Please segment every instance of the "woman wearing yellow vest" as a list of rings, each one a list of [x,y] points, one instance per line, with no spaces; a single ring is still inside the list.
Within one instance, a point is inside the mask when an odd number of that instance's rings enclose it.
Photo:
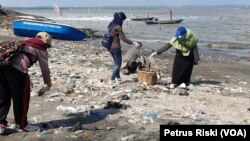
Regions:
[[[169,88],[174,88],[179,85],[181,84],[185,86],[189,84],[193,68],[193,65],[197,65],[199,60],[199,55],[197,46],[198,40],[198,38],[196,34],[189,29],[187,29],[184,27],[179,27],[176,32],[176,35],[167,43],[161,48],[155,52],[151,54],[151,58],[152,57],[157,54],[158,55],[166,51],[173,46],[176,50],[175,60],[174,61],[172,75],[172,83]]]

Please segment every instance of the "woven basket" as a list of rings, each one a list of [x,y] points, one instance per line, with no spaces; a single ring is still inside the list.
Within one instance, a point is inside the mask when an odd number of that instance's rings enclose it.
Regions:
[[[141,70],[137,70],[138,80],[138,82],[143,83],[145,83],[149,85],[155,85],[157,81],[157,75],[156,71],[151,71]]]

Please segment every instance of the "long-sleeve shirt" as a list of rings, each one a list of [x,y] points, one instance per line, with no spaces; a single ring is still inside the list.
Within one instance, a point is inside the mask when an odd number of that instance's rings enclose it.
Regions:
[[[157,50],[156,53],[159,55],[164,52],[168,50],[168,49],[172,47],[173,46],[169,43],[166,43],[163,47]],[[192,49],[193,53],[192,54],[194,55],[194,59],[195,61],[199,61],[200,60],[199,55],[198,48],[196,44]]]
[[[49,70],[48,63],[48,54],[47,50],[43,50],[35,48],[29,46],[25,46],[22,48],[22,52],[26,52],[20,54],[15,58],[13,63],[12,66],[18,70],[24,73],[28,73],[28,68],[30,68],[37,60],[39,63],[43,78],[45,84],[50,85],[51,85],[50,68]]]
[[[166,44],[155,52],[159,55],[164,52],[168,50],[168,49],[172,47],[173,46],[169,43],[166,43]]]
[[[132,43],[132,41],[126,37],[123,31],[122,26],[118,25],[117,25],[113,27],[111,31],[111,36],[112,34],[113,38],[112,46],[110,47],[115,48],[120,48],[121,46],[120,39],[126,43],[131,45]]]

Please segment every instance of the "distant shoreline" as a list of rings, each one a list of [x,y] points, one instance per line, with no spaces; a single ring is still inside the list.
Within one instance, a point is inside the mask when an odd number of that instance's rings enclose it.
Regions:
[[[89,6],[83,7],[85,6],[77,7],[69,7],[61,6],[60,8],[61,10],[65,10],[73,8],[75,9],[90,8],[100,8],[111,9],[118,8],[122,10],[124,9],[128,9],[143,8],[146,10],[153,9],[164,8],[168,7],[169,8],[188,7],[192,8],[193,7],[198,7],[205,8],[203,7],[221,8],[244,8],[248,9],[250,6],[250,5],[210,5],[206,6],[202,5],[180,5],[178,6]],[[21,10],[25,9],[30,10],[35,9],[33,10],[44,9],[54,9],[54,7],[52,6],[44,6],[26,7],[19,7],[5,6],[1,6],[7,9],[14,10]]]

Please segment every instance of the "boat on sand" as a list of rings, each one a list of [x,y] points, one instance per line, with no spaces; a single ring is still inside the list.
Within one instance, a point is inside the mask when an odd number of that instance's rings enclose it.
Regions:
[[[40,21],[30,20],[14,20],[13,23],[13,28],[14,34],[18,36],[29,37],[35,37],[38,32],[46,32],[48,33],[53,37],[51,38],[65,40],[80,41],[86,38],[87,37],[86,33],[83,32],[76,28],[69,25],[56,23]]]

